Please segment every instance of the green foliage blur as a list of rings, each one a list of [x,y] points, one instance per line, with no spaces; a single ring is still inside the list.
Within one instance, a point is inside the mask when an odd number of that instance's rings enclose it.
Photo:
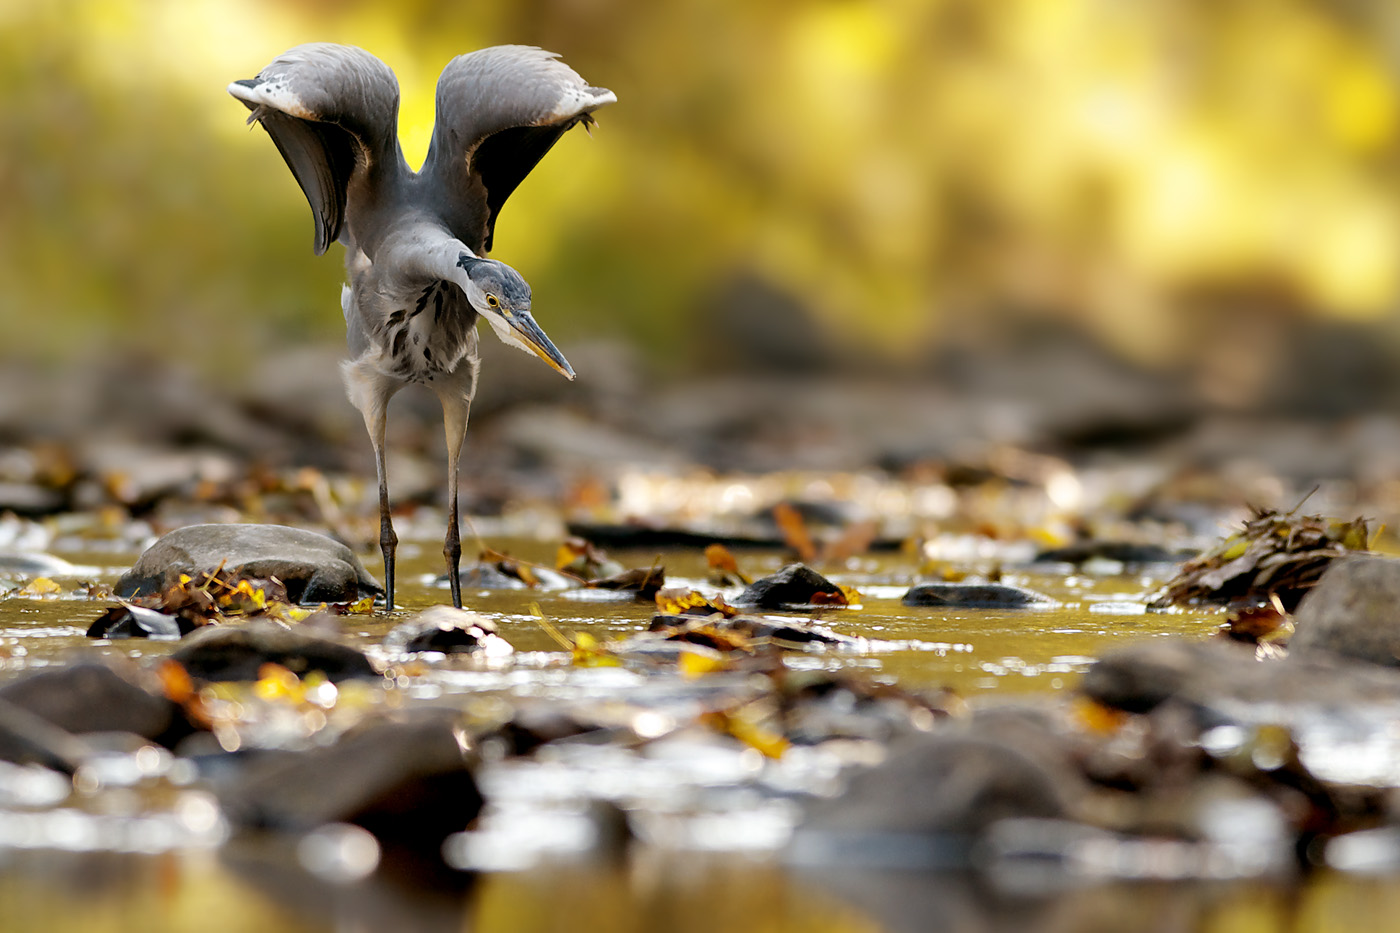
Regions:
[[[1400,4],[1329,0],[667,0],[525,0],[507,3],[209,0],[0,0],[0,309],[4,354],[59,360],[92,348],[142,347],[224,367],[269,341],[339,340],[341,249],[313,258],[310,211],[271,143],[223,88],[298,42],[324,39],[365,46],[396,69],[404,95],[400,129],[410,164],[421,162],[431,129],[433,84],[442,65],[458,52],[509,41],[546,46],[621,102],[602,112],[593,138],[571,132],[510,200],[498,228],[495,255],[520,269],[535,288],[537,316],[561,345],[586,335],[618,335],[656,354],[675,353],[710,324],[716,301],[756,282],[792,298],[845,347],[897,357],[920,352],[968,322],[1066,319],[1132,359],[1153,364],[1191,353],[1220,313],[1388,321],[1400,286]]]

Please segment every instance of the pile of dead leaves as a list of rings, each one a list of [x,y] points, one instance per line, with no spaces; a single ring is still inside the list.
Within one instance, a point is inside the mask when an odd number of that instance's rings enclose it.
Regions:
[[[1152,608],[1207,604],[1227,606],[1234,609],[1271,604],[1275,601],[1290,613],[1335,558],[1367,550],[1371,535],[1367,520],[1360,517],[1349,522],[1258,509],[1241,530],[1216,547],[1182,565],[1180,571],[1148,605]]]
[[[177,582],[159,593],[132,599],[108,610],[92,623],[86,634],[90,637],[108,638],[147,637],[180,637],[199,627],[237,617],[269,614],[294,618],[299,610],[289,604],[286,588],[279,580],[242,577],[231,571],[220,569],[191,576],[182,574]]]

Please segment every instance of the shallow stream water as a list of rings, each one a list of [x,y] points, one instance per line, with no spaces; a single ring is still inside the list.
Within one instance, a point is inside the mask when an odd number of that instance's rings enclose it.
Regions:
[[[604,747],[578,747],[540,762],[487,767],[480,778],[493,808],[484,818],[487,841],[464,860],[488,869],[453,891],[428,890],[390,877],[343,884],[274,848],[224,840],[218,832],[192,831],[168,845],[130,846],[131,855],[104,851],[90,827],[71,826],[67,845],[0,845],[0,929],[301,931],[399,928],[457,930],[1105,930],[1400,930],[1400,887],[1391,882],[1324,874],[1307,881],[1022,883],[944,874],[783,868],[775,854],[796,817],[793,807],[754,794],[753,785],[819,792],[835,768],[815,755],[766,764],[751,749],[728,756],[680,741],[646,755]],[[821,621],[838,632],[867,639],[864,650],[793,654],[789,667],[854,671],[913,690],[949,688],[967,699],[999,694],[1041,694],[1070,688],[1094,657],[1119,640],[1156,635],[1207,633],[1220,623],[1211,613],[1145,612],[1143,602],[1173,568],[1163,565],[1133,572],[1107,565],[1096,575],[1050,566],[1007,571],[1004,579],[1044,592],[1061,602],[1052,609],[954,612],[901,606],[900,597],[914,580],[907,557],[893,555],[855,560],[828,575],[862,593],[861,608],[826,612]],[[405,691],[414,698],[466,693],[518,702],[544,697],[664,717],[694,701],[694,686],[617,669],[572,669],[536,612],[562,631],[613,640],[644,630],[653,610],[649,604],[599,598],[597,591],[467,590],[466,606],[493,618],[517,652],[514,662],[494,665],[428,665]],[[108,603],[72,597],[0,600],[0,656],[9,669],[47,665],[79,652],[118,652],[145,659],[174,649],[168,641],[93,642],[82,633]],[[446,601],[435,547],[409,543],[400,552],[400,613],[343,617],[345,634],[374,652],[388,629],[417,610]],[[570,857],[570,828],[588,827],[580,815],[590,797],[644,810],[649,843],[643,857],[620,860]],[[697,553],[613,553],[626,566],[665,564],[668,584],[706,588],[704,558]],[[84,579],[111,582],[136,554],[73,552],[59,555],[89,571]],[[549,564],[553,543],[497,540],[492,545],[517,557]],[[749,553],[739,563],[754,577],[779,568],[779,554]],[[107,794],[86,810],[122,821],[123,803]],[[0,806],[0,840],[8,832]]]

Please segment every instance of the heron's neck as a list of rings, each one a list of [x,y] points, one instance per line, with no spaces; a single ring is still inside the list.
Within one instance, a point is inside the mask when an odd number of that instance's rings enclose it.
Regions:
[[[372,257],[377,265],[386,264],[402,275],[417,281],[449,281],[470,295],[472,287],[466,271],[460,263],[462,255],[474,256],[470,250],[439,223],[425,216],[410,216],[393,228],[384,239],[381,251],[382,257]]]

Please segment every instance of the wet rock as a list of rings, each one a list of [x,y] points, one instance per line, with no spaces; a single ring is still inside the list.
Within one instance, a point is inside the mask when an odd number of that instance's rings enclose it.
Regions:
[[[408,718],[379,720],[354,728],[332,745],[256,762],[221,794],[230,819],[245,827],[300,833],[328,823],[353,823],[371,831],[385,846],[400,846],[426,853],[439,853],[444,838],[467,827],[481,810],[483,799],[455,730],[455,717],[436,714]]]
[[[776,610],[810,606],[815,604],[844,606],[846,601],[838,586],[820,574],[802,564],[794,563],[786,566],[774,574],[755,581],[750,585],[734,600],[733,605],[749,608]]]
[[[1226,639],[1192,640],[1174,639],[1148,639],[1107,652],[1085,673],[1079,688],[1085,695],[1105,705],[1131,712],[1149,712],[1170,699],[1187,705],[1207,720],[1248,718],[1252,708],[1264,717],[1281,715],[1284,707],[1332,710],[1342,714],[1364,707],[1400,703],[1400,672],[1323,651],[1291,654],[1282,660],[1256,660],[1254,647]]]
[[[1334,561],[1318,582],[1301,601],[1295,613],[1295,633],[1290,642],[1290,651],[1300,656],[1326,652],[1389,666],[1400,666],[1400,559],[1366,556]]]
[[[149,691],[104,663],[85,662],[36,670],[24,674],[0,687],[0,700],[33,714],[69,733],[124,732],[168,744],[188,734],[189,726],[176,705],[165,697]]]
[[[924,734],[894,747],[885,763],[855,776],[841,796],[813,803],[789,846],[789,859],[802,864],[840,863],[918,868],[967,866],[976,837],[999,819],[1016,817],[1063,818],[1067,812],[1058,777],[1051,768],[1011,746],[981,738]]]
[[[1062,547],[1045,549],[1036,554],[1035,561],[1068,563],[1078,565],[1097,560],[1115,561],[1127,565],[1166,563],[1177,563],[1198,555],[1198,551],[1191,549],[1172,549],[1156,544],[1109,540],[1080,542]]]
[[[660,613],[653,616],[647,632],[667,639],[702,644],[724,650],[735,647],[733,639],[738,639],[740,644],[760,641],[801,648],[812,646],[846,647],[854,649],[864,645],[864,640],[840,634],[818,624],[803,620],[782,621],[752,616],[737,616],[729,618]],[[712,632],[730,637],[722,644],[718,643]]]
[[[330,638],[292,629],[271,621],[254,620],[240,625],[206,626],[188,636],[171,658],[183,665],[191,676],[204,681],[256,681],[260,667],[268,662],[280,665],[301,676],[312,671],[320,671],[332,682],[358,677],[375,678],[380,676],[362,652]]]
[[[66,498],[60,491],[34,483],[12,482],[0,481],[0,512],[10,512],[23,517],[38,517],[48,515],[61,510],[68,504]]]
[[[665,585],[665,571],[663,566],[657,565],[649,568],[635,568],[622,571],[607,577],[596,579],[587,584],[592,589],[631,593],[638,601],[653,602],[656,595]]]
[[[424,652],[480,654],[490,657],[502,657],[513,653],[513,647],[499,635],[495,622],[480,614],[445,606],[436,606],[424,611],[415,618],[400,624],[388,633],[384,641],[386,647],[405,652]]]
[[[178,581],[180,574],[194,575],[220,567],[246,577],[279,579],[286,587],[291,601],[305,603],[353,601],[368,595],[382,593],[382,589],[348,547],[325,536],[307,530],[277,525],[230,525],[209,524],[184,527],[165,535],[143,553],[133,568],[119,579],[115,592],[123,598],[160,592]]]
[[[753,549],[772,550],[784,547],[782,536],[767,534],[727,534],[694,529],[660,526],[638,522],[618,524],[600,523],[570,522],[567,526],[569,534],[586,539],[597,546],[611,549],[654,550],[674,549],[689,550],[702,550],[712,544],[720,544],[732,549]]]
[[[194,624],[182,616],[172,616],[155,610],[128,604],[124,604],[110,609],[92,623],[85,634],[91,638],[103,638],[115,640],[137,638],[178,639],[195,628]]]
[[[22,577],[57,577],[72,576],[76,574],[76,568],[67,561],[49,554],[34,552],[0,551],[0,575]]]
[[[462,570],[459,577],[461,586],[465,588],[483,590],[504,590],[528,588],[526,583],[517,577],[507,574],[491,563],[478,563]],[[448,576],[444,573],[436,578],[435,584],[440,587],[451,586]]]
[[[1198,693],[1219,693],[1243,672],[1259,664],[1252,647],[1223,640],[1192,640],[1167,638],[1139,641],[1108,651],[1087,670],[1080,684],[1080,692],[1103,705],[1136,713],[1149,712],[1165,701],[1189,690]]]
[[[12,703],[0,699],[0,760],[21,764],[34,764],[70,775],[75,772],[81,760],[89,751],[81,740],[41,717]]]
[[[925,607],[999,609],[1046,608],[1057,605],[1056,601],[1045,595],[1023,587],[1000,583],[929,582],[913,585],[901,600],[905,606]]]

